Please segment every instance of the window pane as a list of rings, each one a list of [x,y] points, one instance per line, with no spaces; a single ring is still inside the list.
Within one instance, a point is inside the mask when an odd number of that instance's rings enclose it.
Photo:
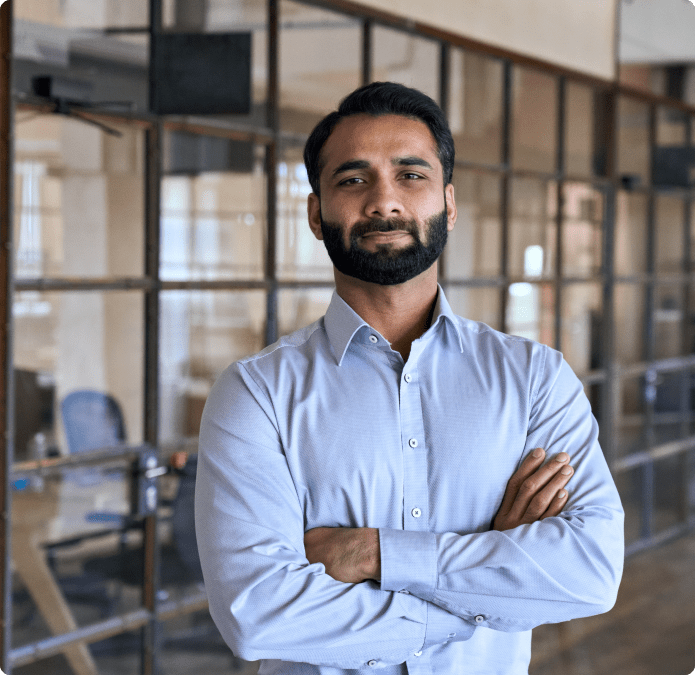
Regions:
[[[553,181],[545,181],[529,178],[513,178],[511,185],[511,217],[509,225],[508,268],[510,276],[531,279],[553,274],[556,242],[556,229],[555,216],[557,204],[556,194],[557,184]]]
[[[285,130],[309,133],[320,119],[335,109],[342,98],[359,86],[361,73],[361,25],[359,21],[347,16],[289,1],[283,0],[280,5],[281,26],[280,45],[280,89],[281,127]]]
[[[656,144],[659,146],[682,146],[686,144],[687,140],[687,114],[677,109],[660,106],[657,109],[657,127]]]
[[[15,191],[14,196],[15,260],[17,277],[95,277],[117,275],[137,276],[143,273],[144,191],[144,133],[140,129],[109,124],[124,134],[119,139],[95,127],[66,118],[21,113],[18,118],[15,152]]]
[[[278,200],[277,213],[277,272],[279,277],[286,280],[311,279],[333,281],[333,266],[322,242],[315,238],[309,227],[307,216],[307,197],[311,191],[302,157],[303,147],[286,147],[281,149],[278,162],[277,189]]]
[[[601,367],[601,354],[602,350],[601,335],[603,321],[602,312],[602,287],[600,283],[569,284],[562,289],[562,328],[561,349],[565,358],[574,371],[579,375]]]
[[[568,81],[566,88],[565,113],[566,118],[565,137],[565,172],[572,176],[590,176],[593,170],[594,118],[594,99],[593,90],[589,87]]]
[[[75,28],[91,28],[100,29],[110,27],[145,27],[148,23],[148,0],[106,0],[97,3],[81,2],[46,2],[46,0],[22,0],[15,3],[15,18],[22,20],[51,24],[55,26]]]
[[[649,129],[649,105],[621,95],[618,99],[618,174],[633,184],[644,186],[648,184],[650,168]]]
[[[599,274],[602,261],[602,235],[603,197],[600,191],[587,184],[579,183],[566,183],[563,187],[564,201],[562,254],[563,258],[562,268],[564,276],[593,276]]]
[[[676,455],[661,460],[654,463],[654,500],[653,529],[656,534],[682,521],[684,515],[682,510],[686,502],[686,496],[684,492],[686,485],[683,479],[684,465],[682,455]]]
[[[436,42],[417,37],[411,34],[382,27],[376,25],[373,30],[373,53],[372,76],[373,81],[395,81],[420,90],[437,102],[439,98],[439,48]]]
[[[502,117],[503,69],[501,61],[477,54],[454,48],[451,52],[451,65],[449,99],[449,121],[456,148],[456,158],[482,163],[495,164],[501,162],[502,130]]]
[[[642,477],[642,468],[639,467],[626,472],[622,472],[615,477],[616,484],[625,513],[625,544],[628,545],[640,539],[641,537],[641,505],[645,497],[643,488]]]
[[[615,273],[619,275],[627,275],[645,272],[647,268],[647,199],[645,195],[620,191],[617,195],[615,233]]]
[[[657,285],[655,289],[655,303],[653,319],[654,323],[654,358],[661,359],[684,355],[682,340],[683,336],[683,287],[679,285]]]
[[[557,107],[557,82],[555,78],[539,71],[516,66],[514,70],[513,87],[513,102],[512,159],[514,168],[553,172],[556,167],[555,149],[556,145]]]
[[[480,321],[495,329],[500,331],[500,306],[501,298],[500,289],[495,287],[477,287],[449,286],[446,290],[446,297],[453,311],[458,315],[474,321]]]
[[[185,448],[192,443],[195,448],[203,406],[214,381],[230,363],[263,349],[266,315],[266,296],[264,291],[166,291],[161,294],[160,359],[160,440],[171,449]]]
[[[656,195],[656,245],[655,268],[657,272],[674,274],[683,271],[684,257],[684,202],[680,199],[673,197]]]
[[[110,560],[122,547],[132,561],[142,560],[142,528],[127,528],[122,539],[121,528],[130,523],[130,464],[111,462],[105,465],[65,469],[60,474],[41,475],[17,473],[13,475],[12,512],[12,557],[14,576],[12,646],[16,647],[87,625],[121,612],[131,611],[141,606],[141,589],[134,583],[126,592],[120,593],[120,584],[127,580],[119,567],[109,565]],[[65,656],[73,669],[55,671],[50,668],[34,672],[97,672],[87,668],[94,660],[84,643],[66,649]]]
[[[468,171],[459,168],[454,172],[453,181],[458,215],[456,227],[449,234],[445,257],[446,277],[462,279],[462,278],[496,276],[501,273],[501,229],[500,210],[501,188],[500,179],[496,174]]]
[[[642,450],[647,447],[647,440],[645,432],[645,423],[646,409],[644,376],[619,379],[619,386],[620,416],[616,421],[618,429],[618,456],[622,457]]]
[[[615,285],[614,304],[614,313],[616,344],[616,357],[619,362],[626,365],[643,361],[645,355],[644,342],[644,322],[645,290],[642,284],[630,284],[623,283]]]
[[[508,293],[506,320],[508,333],[531,339],[545,344],[549,346],[554,346],[554,288],[549,284],[533,284],[524,282],[511,284]]]
[[[288,289],[280,291],[278,295],[278,310],[279,332],[281,336],[300,329],[316,321],[325,315],[333,293],[333,288],[292,290]]]
[[[73,101],[84,103],[96,103],[101,110],[112,108],[119,113],[128,108],[139,113],[148,111],[149,65],[149,34],[142,32],[105,32],[107,28],[146,28],[148,24],[148,0],[109,0],[105,2],[66,2],[39,0],[24,0],[14,3],[15,11],[13,53],[13,90],[34,97],[33,77],[52,76],[51,96],[63,98],[64,105],[71,109]]]
[[[127,441],[134,444],[142,442],[143,320],[143,296],[138,292],[80,292],[44,293],[25,291],[16,294],[13,306],[14,326],[14,363],[28,389],[20,387],[17,393],[27,399],[16,409],[18,437],[26,439],[16,447],[17,460],[26,457],[27,444],[36,432],[44,432],[48,437],[47,442],[63,455],[68,451],[63,434],[59,406],[66,395],[79,390],[94,390],[109,394],[115,399],[123,414]],[[41,410],[40,414],[35,413],[38,406]]]
[[[264,250],[266,238],[266,177],[264,171],[264,147],[238,141],[232,142],[219,138],[168,133],[165,159],[168,175],[163,178],[161,196],[161,277],[167,280],[261,279],[264,275]],[[210,162],[212,155],[205,152],[216,148],[221,151],[220,162]],[[200,158],[206,158],[200,168],[193,166]]]

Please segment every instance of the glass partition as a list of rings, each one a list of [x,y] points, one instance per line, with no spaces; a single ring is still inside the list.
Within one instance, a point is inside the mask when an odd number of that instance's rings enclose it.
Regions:
[[[18,114],[15,147],[15,175],[14,224],[16,247],[16,276],[22,278],[79,276],[94,277],[119,275],[136,276],[143,273],[144,169],[144,132],[134,126],[112,125],[123,136],[115,137],[76,119],[25,112]]]
[[[446,278],[459,279],[477,277],[492,277],[501,274],[502,241],[501,202],[501,178],[496,174],[484,172],[467,171],[460,167],[454,171],[453,180],[457,210],[457,223],[449,235],[445,256]]]
[[[373,38],[372,81],[395,81],[417,89],[425,93],[436,101],[439,101],[439,46],[437,42],[376,24],[373,29]]]
[[[501,162],[503,126],[503,64],[500,60],[460,49],[452,49],[450,59],[449,112],[448,117],[457,152],[458,159],[487,164],[497,164]]]
[[[336,108],[342,98],[359,86],[361,71],[360,61],[361,25],[359,21],[340,14],[286,0],[281,0],[280,9],[282,38],[280,42],[280,121],[282,130],[309,133],[321,118]]]
[[[512,160],[514,168],[535,170],[549,173],[554,171],[556,167],[557,107],[557,78],[537,70],[515,66],[513,80]]]

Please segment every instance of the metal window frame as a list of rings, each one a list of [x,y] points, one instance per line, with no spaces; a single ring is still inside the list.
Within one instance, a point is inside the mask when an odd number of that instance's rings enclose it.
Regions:
[[[157,447],[159,391],[158,386],[159,294],[168,290],[266,291],[265,344],[273,343],[278,337],[278,292],[283,289],[331,288],[333,283],[322,280],[285,281],[277,277],[277,166],[279,145],[286,141],[301,142],[304,136],[281,129],[279,116],[280,86],[279,41],[281,37],[280,0],[266,0],[268,39],[268,81],[265,127],[215,123],[195,117],[182,120],[131,114],[100,116],[145,127],[147,154],[145,184],[145,269],[141,277],[13,279],[12,270],[12,140],[14,104],[11,97],[12,0],[6,1],[0,10],[0,281],[1,285],[0,352],[5,373],[0,382],[0,404],[4,404],[0,432],[0,461],[5,470],[5,481],[0,484],[0,501],[4,509],[0,521],[0,589],[3,599],[0,638],[0,666],[10,675],[12,666],[30,663],[59,652],[68,643],[93,641],[134,629],[143,629],[142,672],[151,675],[156,671],[160,621],[207,607],[204,597],[191,596],[176,603],[158,603],[156,515],[146,519],[144,545],[146,564],[142,609],[59,636],[11,649],[11,495],[9,488],[13,451],[11,302],[15,291],[33,290],[57,292],[134,290],[144,293],[145,371],[143,381],[144,441]],[[500,177],[500,276],[489,278],[449,279],[444,258],[439,272],[443,285],[499,289],[499,325],[506,330],[508,286],[516,281],[508,272],[511,179],[524,176],[557,181],[556,265],[553,277],[543,280],[555,289],[554,347],[562,347],[562,291],[567,284],[590,281],[601,283],[603,320],[601,369],[582,375],[584,384],[600,384],[601,443],[614,475],[641,467],[648,498],[642,505],[643,536],[628,548],[628,554],[657,544],[695,526],[695,506],[684,501],[680,524],[657,534],[651,530],[653,462],[672,456],[680,457],[688,475],[695,475],[695,436],[685,436],[677,441],[658,445],[652,441],[645,451],[624,457],[617,457],[617,424],[621,414],[619,394],[621,379],[650,372],[690,372],[695,369],[695,355],[654,362],[653,351],[647,351],[643,362],[624,367],[615,360],[614,289],[617,280],[644,284],[646,301],[652,305],[655,285],[669,279],[654,272],[653,252],[646,274],[617,278],[614,271],[616,196],[622,185],[617,170],[617,100],[620,95],[646,102],[650,107],[650,151],[654,152],[656,107],[667,106],[687,113],[687,142],[692,145],[695,107],[460,36],[347,0],[293,0],[361,20],[361,81],[368,84],[373,75],[373,29],[378,25],[435,41],[439,46],[439,100],[445,111],[449,108],[450,57],[454,47],[502,61],[502,146],[498,165],[456,160],[458,168],[497,173]],[[167,281],[159,277],[159,188],[161,181],[161,138],[168,128],[258,142],[266,147],[267,238],[263,280]],[[557,82],[555,160],[553,173],[513,169],[512,164],[513,78],[516,67],[534,68],[554,77]],[[563,185],[572,179],[594,185],[604,196],[602,266],[598,273],[586,278],[565,278],[562,267]],[[566,88],[569,82],[587,85],[594,91],[595,143],[604,158],[600,172],[590,176],[572,176],[565,173]],[[695,270],[691,261],[694,190],[685,191],[683,272],[674,278],[685,289],[684,317],[690,312],[695,281]],[[149,0],[150,24],[147,28],[113,29],[105,32],[148,32],[152,47],[162,29],[161,0]],[[648,195],[650,240],[654,237],[653,203],[657,192],[650,183],[640,190]],[[645,346],[653,345],[653,312],[645,311]],[[688,430],[693,414],[682,405],[682,432]],[[684,341],[693,337],[684,320],[682,327]],[[654,427],[653,409],[647,414],[647,429]]]

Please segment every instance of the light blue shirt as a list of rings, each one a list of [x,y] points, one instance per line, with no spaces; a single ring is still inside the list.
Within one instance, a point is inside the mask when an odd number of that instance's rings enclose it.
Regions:
[[[623,564],[623,513],[617,492],[597,440],[597,427],[581,384],[558,352],[532,341],[499,333],[484,325],[455,316],[440,288],[431,328],[413,343],[407,363],[335,293],[324,318],[228,368],[217,381],[206,404],[201,428],[196,497],[196,529],[211,614],[232,651],[246,660],[262,660],[259,673],[336,675],[340,673],[520,675],[528,672],[532,627],[608,611],[614,604]],[[570,497],[562,515],[503,532],[490,530],[507,482],[529,451],[543,446],[551,457],[566,450],[576,471],[568,486]],[[379,528],[382,582],[342,583],[327,575],[322,563],[309,564],[302,544],[305,532],[318,526]]]

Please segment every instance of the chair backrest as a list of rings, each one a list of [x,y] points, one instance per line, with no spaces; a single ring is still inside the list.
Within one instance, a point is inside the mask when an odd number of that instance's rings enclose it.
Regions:
[[[190,455],[186,464],[180,473],[178,490],[173,502],[173,515],[172,520],[173,542],[178,555],[195,581],[203,582],[202,570],[199,558],[195,529],[194,510],[194,498],[197,467],[197,455]]]
[[[105,393],[91,390],[81,390],[70,393],[63,400],[61,406],[64,428],[70,453],[77,453],[117,445],[125,442],[126,435],[122,411],[116,400],[111,396]]]

